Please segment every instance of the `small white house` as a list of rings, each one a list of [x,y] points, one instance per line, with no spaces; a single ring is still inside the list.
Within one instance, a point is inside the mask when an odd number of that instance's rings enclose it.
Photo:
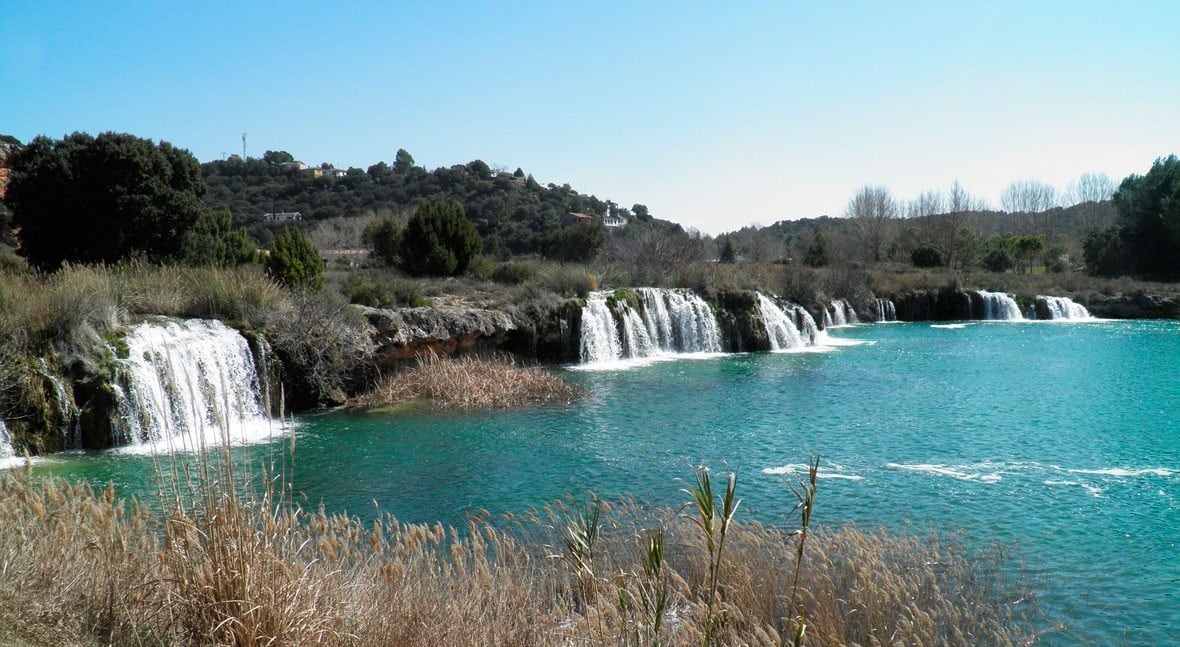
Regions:
[[[267,222],[290,222],[301,221],[303,218],[300,212],[287,212],[268,213],[264,214],[264,220]]]

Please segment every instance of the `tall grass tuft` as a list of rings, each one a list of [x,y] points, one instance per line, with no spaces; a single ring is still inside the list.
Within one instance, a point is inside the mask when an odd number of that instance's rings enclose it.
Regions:
[[[704,638],[705,644],[713,644],[726,618],[725,609],[718,609],[722,601],[718,597],[723,551],[740,500],[736,498],[736,474],[730,473],[718,508],[711,482],[709,468],[700,465],[694,472],[694,483],[685,492],[690,495],[692,508],[689,518],[701,532],[708,569],[704,617],[705,630]]]
[[[788,629],[795,647],[802,645],[807,626],[806,615],[806,607],[799,600],[799,587],[802,570],[806,542],[811,525],[811,520],[817,489],[819,457],[814,455],[809,461],[807,480],[799,479],[797,484],[788,486],[798,502],[792,512],[800,512],[800,528],[795,532],[796,540],[795,570],[791,588],[790,604],[792,613]]]

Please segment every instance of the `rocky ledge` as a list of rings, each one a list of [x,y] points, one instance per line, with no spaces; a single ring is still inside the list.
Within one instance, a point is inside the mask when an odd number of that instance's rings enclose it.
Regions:
[[[432,352],[441,355],[499,349],[518,328],[510,314],[494,310],[458,307],[432,307],[406,308],[395,311],[358,306],[359,310],[373,329],[373,338],[377,348],[374,354],[374,363],[379,368],[389,368],[424,353]]]
[[[1131,319],[1180,319],[1180,299],[1171,295],[1151,294],[1141,292],[1132,294],[1109,295],[1091,294],[1083,301],[1093,315],[1102,318]]]

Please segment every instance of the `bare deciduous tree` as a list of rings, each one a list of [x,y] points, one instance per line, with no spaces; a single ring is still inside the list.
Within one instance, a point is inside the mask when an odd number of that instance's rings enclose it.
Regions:
[[[898,216],[898,207],[886,187],[865,185],[849,201],[845,215],[853,220],[859,239],[863,260],[877,262],[881,260],[886,238],[893,226],[893,220]]]
[[[947,212],[947,203],[939,191],[930,190],[923,193],[916,198],[908,202],[906,206],[906,217],[913,218],[928,216],[945,213]]]
[[[1053,186],[1036,180],[1027,179],[1014,181],[1005,188],[1001,195],[1001,203],[1005,211],[1012,213],[1039,213],[1050,209],[1056,206],[1056,191]]]
[[[948,198],[947,206],[950,213],[962,213],[972,211],[982,211],[987,209],[988,207],[984,201],[973,196],[964,189],[957,179],[953,183]]]
[[[1111,198],[1116,188],[1115,183],[1104,173],[1087,172],[1082,174],[1078,180],[1069,184],[1063,196],[1063,204],[1072,205],[1090,202],[1102,202]]]

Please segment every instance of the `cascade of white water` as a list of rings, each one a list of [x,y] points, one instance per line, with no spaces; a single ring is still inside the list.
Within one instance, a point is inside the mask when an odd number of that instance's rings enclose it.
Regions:
[[[582,313],[581,362],[596,363],[677,353],[721,353],[720,330],[711,307],[700,297],[688,290],[669,290],[654,288],[640,288],[635,291],[639,297],[640,312],[625,300],[610,301],[610,292],[594,292],[589,295]]]
[[[765,295],[758,293],[759,308],[768,336],[771,350],[782,350],[800,347],[804,344],[792,316],[786,314],[781,308]]]
[[[876,304],[877,322],[891,322],[896,321],[896,312],[895,305],[891,300],[882,298],[876,298]]]
[[[0,466],[3,466],[5,459],[10,459],[14,457],[15,453],[10,434],[3,420],[0,420]]]
[[[977,292],[983,302],[983,320],[1023,320],[1024,318],[1015,300],[1007,294],[980,290]]]
[[[582,363],[595,363],[615,360],[621,356],[621,344],[615,320],[607,305],[607,292],[593,292],[588,295],[581,315],[580,344],[580,355]]]
[[[257,370],[247,342],[239,333],[217,321],[164,319],[139,324],[131,329],[125,339],[129,355],[122,362],[126,377],[119,406],[123,427],[119,432],[122,443],[173,450],[197,450],[222,443],[264,438],[273,430],[264,407]]]
[[[848,322],[845,313],[842,302],[838,300],[832,301],[828,309],[831,314],[831,325],[834,327],[848,326]]]
[[[1044,301],[1050,319],[1054,320],[1063,319],[1071,320],[1092,319],[1093,317],[1089,311],[1083,306],[1066,297],[1044,296],[1036,296],[1036,299]]]
[[[846,320],[849,324],[859,324],[859,317],[855,310],[849,302],[845,300],[841,300],[843,306],[844,304]]]
[[[674,347],[662,349],[673,352],[694,353],[721,353],[721,340],[719,327],[711,307],[695,293],[687,290],[660,290],[663,294],[674,337]]]
[[[793,312],[797,330],[799,331],[801,337],[807,344],[814,345],[819,334],[819,329],[812,315],[803,307],[799,305],[793,305]]]
[[[664,290],[653,288],[641,288],[637,291],[643,306],[643,318],[648,332],[649,338],[656,348],[662,351],[670,351],[676,347],[671,317],[667,307]]]
[[[42,376],[50,383],[53,393],[53,399],[57,409],[58,421],[62,428],[63,449],[81,449],[80,422],[76,405],[63,380],[51,372],[45,359],[41,358],[39,362]]]
[[[622,310],[623,336],[623,347],[624,357],[632,358],[645,357],[653,355],[653,346],[646,325],[638,313],[628,305]]]
[[[829,312],[826,308],[822,310],[823,314],[822,319],[823,323],[823,327],[825,330],[833,326],[832,318]]]

